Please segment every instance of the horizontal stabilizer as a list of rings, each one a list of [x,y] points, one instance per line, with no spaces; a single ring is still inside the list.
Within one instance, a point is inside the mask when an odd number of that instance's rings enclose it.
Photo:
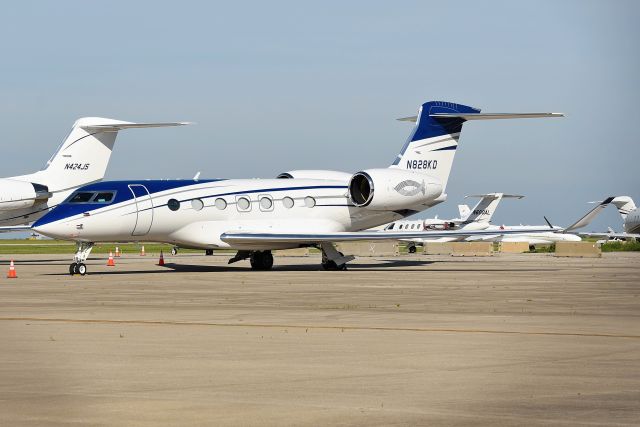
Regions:
[[[564,117],[564,113],[435,113],[428,116],[435,118],[456,118],[468,121],[469,120],[484,120],[507,119],[532,118],[541,118]],[[411,116],[397,119],[399,121],[416,122],[418,117],[419,116]]]
[[[141,123],[119,122],[114,122],[112,123],[93,123],[81,124],[78,126],[87,129],[93,129],[105,131],[118,131],[123,129],[140,128],[169,127],[176,126],[180,126],[192,124],[191,122],[170,122],[148,123]]]
[[[467,198],[492,198],[490,197],[497,198],[501,197],[504,198],[514,198],[521,199],[525,197],[524,195],[517,195],[498,193],[488,193],[486,194],[468,195],[464,197]]]

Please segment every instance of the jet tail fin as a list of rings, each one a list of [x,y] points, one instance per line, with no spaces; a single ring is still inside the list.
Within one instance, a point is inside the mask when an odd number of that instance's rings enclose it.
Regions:
[[[405,117],[397,120],[416,123],[413,130],[400,152],[390,167],[392,168],[405,169],[431,176],[439,180],[445,193],[460,135],[464,122],[472,120],[483,120],[506,119],[563,117],[562,113],[481,113],[479,109],[461,104],[439,101],[431,101],[423,104],[420,108],[417,116]]]
[[[26,180],[44,185],[51,191],[61,191],[101,180],[104,176],[108,165],[118,131],[123,129],[156,127],[177,126],[189,124],[188,122],[142,123],[136,123],[96,117],[87,117],[76,120],[69,134],[49,160],[43,169],[33,174],[15,177],[17,179]]]
[[[500,193],[486,193],[488,194],[473,195],[465,196],[468,197],[477,197],[482,198],[474,207],[466,218],[464,218],[464,223],[478,222],[485,223],[489,223],[498,205],[503,198],[515,198],[520,199],[525,196]]]
[[[458,205],[459,214],[459,218],[463,220],[467,220],[466,219],[470,214],[471,210],[468,205],[464,204],[460,205]]]
[[[610,202],[615,205],[624,222],[628,214],[628,213],[636,209],[636,206],[632,198],[628,196],[617,196]]]

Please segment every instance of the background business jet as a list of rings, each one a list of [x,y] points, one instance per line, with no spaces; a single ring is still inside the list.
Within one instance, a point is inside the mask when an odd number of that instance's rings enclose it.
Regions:
[[[513,195],[501,193],[489,193],[487,194],[465,196],[468,197],[480,197],[479,201],[472,210],[466,205],[458,205],[460,217],[446,220],[435,218],[430,218],[421,220],[403,221],[397,221],[382,227],[385,232],[394,231],[421,230],[425,231],[423,238],[411,239],[406,240],[408,243],[407,248],[410,253],[416,253],[416,245],[421,245],[427,242],[448,242],[465,240],[467,237],[463,236],[455,237],[443,237],[435,238],[429,237],[429,232],[437,230],[483,230],[489,227],[491,219],[500,202],[504,198],[515,198],[520,199],[524,197],[520,195]]]
[[[183,125],[188,123],[134,123],[98,117],[87,117],[76,120],[70,133],[51,157],[42,170],[34,173],[6,178],[0,178],[0,231],[10,231],[27,230],[31,224],[65,199],[78,187],[103,180],[110,158],[118,131],[122,129],[173,126]]]

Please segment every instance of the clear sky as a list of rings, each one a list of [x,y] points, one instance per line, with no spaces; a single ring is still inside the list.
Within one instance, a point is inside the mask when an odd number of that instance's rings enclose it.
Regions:
[[[475,122],[465,124],[448,189],[449,201],[418,216],[453,217],[465,194],[501,191],[526,195],[522,201],[504,201],[493,222],[540,224],[545,214],[557,225],[567,225],[591,207],[586,202],[617,194],[631,195],[640,205],[638,123],[640,84],[640,1],[465,1],[259,2],[69,1],[49,2],[21,1],[5,5],[0,16],[1,73],[2,177],[35,171],[43,165],[78,116],[101,116],[131,121],[195,121],[194,127],[123,131],[119,136],[106,179],[187,178],[202,170],[202,177],[273,177],[285,170],[308,168],[335,169],[352,172],[369,167],[386,167],[399,151],[411,127],[394,119],[415,114],[419,105],[428,100],[444,100],[475,106],[486,112],[554,111],[568,114],[564,119]],[[589,229],[621,226],[617,212],[611,207]]]

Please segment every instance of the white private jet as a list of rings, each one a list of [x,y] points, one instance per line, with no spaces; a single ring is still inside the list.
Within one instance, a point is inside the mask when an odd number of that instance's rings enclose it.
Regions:
[[[446,220],[435,218],[407,221],[395,221],[383,227],[384,232],[396,231],[419,230],[425,230],[424,237],[415,239],[409,239],[407,247],[409,253],[416,253],[416,245],[421,245],[427,242],[448,242],[466,240],[468,236],[450,237],[443,237],[435,238],[429,237],[429,232],[436,230],[483,230],[488,228],[492,217],[498,205],[503,198],[512,198],[521,199],[525,196],[500,193],[487,193],[489,194],[471,195],[465,197],[479,197],[479,201],[472,210],[466,205],[458,205],[460,217]]]
[[[366,232],[360,231],[414,214],[446,200],[445,191],[463,123],[470,120],[552,117],[562,117],[560,113],[484,114],[478,109],[448,102],[433,101],[422,104],[418,116],[401,119],[415,123],[412,133],[390,167],[364,170],[353,174],[331,171],[295,171],[282,174],[277,179],[182,180],[114,181],[88,185],[76,191],[63,203],[35,223],[33,229],[47,236],[76,241],[79,247],[69,270],[71,274],[86,274],[86,260],[95,242],[150,241],[169,243],[179,247],[205,249],[230,248],[239,250],[229,263],[249,258],[252,269],[269,270],[273,264],[271,250],[313,246],[320,246],[323,254],[322,266],[326,269],[342,269],[353,257],[343,255],[335,249],[332,242],[362,240],[382,240],[420,237],[414,232]],[[486,231],[440,231],[440,237],[469,235]]]
[[[539,231],[542,226],[531,226],[527,225],[509,226],[502,225],[500,226],[492,225],[484,229],[488,232],[494,231],[495,235],[475,236],[470,236],[465,240],[470,241],[516,242],[527,242],[532,250],[538,245],[552,244],[563,241],[574,242],[581,241],[581,237],[573,233],[577,229],[587,226],[602,210],[606,208],[613,198],[607,198],[587,213],[577,221],[565,228],[554,226],[545,218],[549,227],[545,233]],[[508,230],[511,233],[503,233]]]
[[[108,165],[118,131],[122,129],[185,125],[185,122],[175,123],[133,123],[97,117],[85,117],[77,120],[72,127],[71,132],[48,161],[43,169],[35,173],[7,178],[0,178],[0,231],[13,231],[28,230],[30,225],[64,200],[77,188],[103,179]]]
[[[640,240],[640,208],[637,208],[633,200],[630,196],[619,196],[611,198],[610,197],[611,203],[615,205],[622,218],[624,232],[618,234],[609,228],[609,232],[603,233],[579,233],[584,236],[601,237],[606,237],[610,239],[625,240],[633,239]]]

